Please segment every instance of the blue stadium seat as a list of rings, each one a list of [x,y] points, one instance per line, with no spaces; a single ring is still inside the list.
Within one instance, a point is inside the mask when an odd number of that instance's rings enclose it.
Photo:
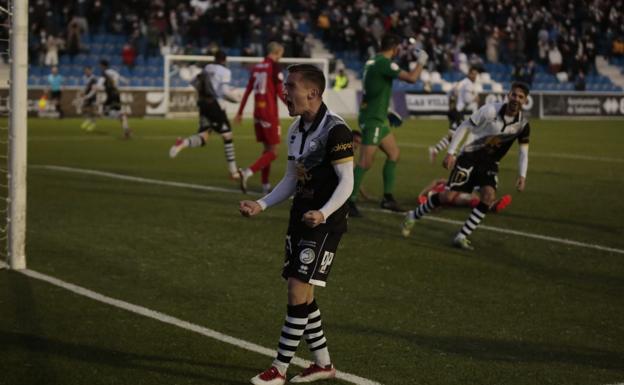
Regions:
[[[161,66],[164,64],[164,60],[162,56],[153,56],[155,57],[150,57],[147,59],[148,65],[153,66]]]
[[[38,84],[39,80],[39,76],[31,74],[31,75],[28,76],[28,85],[31,86],[35,86]]]
[[[93,43],[102,44],[105,42],[106,36],[105,34],[97,34],[92,37],[92,41]]]
[[[136,59],[135,60],[135,64],[136,66],[140,66],[145,65],[145,63],[146,61],[144,56],[142,55],[137,55]]]

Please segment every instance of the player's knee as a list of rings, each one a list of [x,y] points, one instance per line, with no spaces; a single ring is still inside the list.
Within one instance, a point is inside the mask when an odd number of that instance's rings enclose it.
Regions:
[[[490,189],[489,189],[482,191],[481,197],[481,201],[487,205],[491,205],[495,202],[496,198],[496,194],[494,190]]]
[[[222,134],[222,138],[224,141],[228,141],[232,140],[233,136],[232,132],[227,132]]]
[[[366,170],[370,169],[372,165],[372,161],[370,161],[366,159],[360,159],[358,162],[358,166],[362,169]]]
[[[447,205],[451,203],[455,198],[457,193],[454,191],[443,191],[439,193],[440,204]]]

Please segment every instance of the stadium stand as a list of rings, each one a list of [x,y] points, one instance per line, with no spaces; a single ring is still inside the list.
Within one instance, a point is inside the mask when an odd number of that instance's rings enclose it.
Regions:
[[[160,1],[39,0],[30,8],[29,85],[45,85],[46,63],[55,63],[54,50],[59,50],[57,61],[66,85],[82,84],[82,68],[86,65],[95,66],[103,56],[129,80],[131,86],[162,87],[163,53],[207,54],[222,46],[230,56],[262,56],[265,41],[278,40],[286,46],[286,56],[303,57],[311,55],[306,36],[312,34],[321,39],[339,61],[357,76],[361,76],[364,61],[373,53],[380,38],[386,32],[415,37],[417,47],[426,49],[432,58],[420,81],[412,85],[396,82],[395,89],[407,91],[448,91],[453,83],[462,79],[470,66],[477,66],[482,71],[479,81],[484,90],[505,89],[515,78],[530,82],[535,91],[574,91],[581,80],[587,91],[622,91],[620,87],[596,71],[596,55],[603,55],[624,72],[624,15],[616,0],[567,2],[526,0],[511,6],[502,0],[468,0],[452,5],[442,0],[378,2],[372,0],[315,2],[195,0],[181,1]],[[412,60],[411,47],[406,42],[398,61],[407,67]],[[132,52],[129,66],[123,62],[129,48]],[[233,78],[243,82],[247,75],[234,73]]]

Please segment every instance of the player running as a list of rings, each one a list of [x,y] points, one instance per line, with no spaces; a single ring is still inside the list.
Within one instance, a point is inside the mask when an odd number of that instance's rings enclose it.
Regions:
[[[234,179],[238,178],[238,169],[236,165],[232,129],[225,111],[220,102],[227,101],[238,104],[239,98],[235,96],[230,88],[231,72],[225,65],[226,61],[226,54],[222,51],[217,51],[214,62],[206,65],[193,81],[193,85],[197,92],[199,112],[199,126],[198,133],[183,139],[178,137],[175,143],[170,149],[169,156],[174,159],[183,149],[188,148],[203,147],[213,131],[221,135],[223,140],[225,156],[230,176]]]
[[[397,78],[410,83],[416,82],[420,76],[422,70],[428,59],[427,53],[422,50],[416,50],[417,64],[411,72],[401,70],[397,64],[390,60],[399,53],[400,38],[392,34],[386,34],[382,39],[380,51],[375,57],[367,62],[365,66],[363,82],[363,95],[358,118],[363,137],[359,160],[354,172],[355,178],[353,191],[349,201],[350,211],[350,216],[357,217],[361,215],[355,203],[358,195],[359,189],[365,174],[372,166],[376,149],[381,149],[387,157],[383,170],[384,197],[381,202],[382,208],[394,211],[401,211],[393,195],[395,180],[395,170],[400,151],[394,135],[390,130],[388,122],[388,113],[393,81]]]
[[[107,60],[100,60],[100,67],[103,75],[99,78],[98,88],[104,89],[106,95],[106,99],[103,105],[103,115],[115,119],[119,119],[122,125],[123,135],[125,139],[130,139],[131,135],[131,131],[128,124],[128,119],[126,114],[122,109],[119,87],[119,82],[128,83],[127,79],[123,78],[116,70],[109,68],[109,64]]]
[[[448,154],[443,163],[444,167],[452,170],[445,191],[431,195],[426,202],[406,214],[402,229],[403,235],[408,237],[416,221],[439,206],[449,203],[453,192],[472,192],[475,186],[479,186],[480,201],[452,242],[454,246],[464,249],[474,249],[467,237],[476,229],[496,200],[498,163],[508,151],[516,139],[519,144],[519,174],[516,185],[518,191],[524,191],[528,166],[528,155],[530,128],[529,122],[522,112],[522,107],[527,101],[529,90],[528,85],[516,81],[511,87],[507,103],[492,103],[484,105],[458,128],[448,148]],[[467,132],[469,136],[458,158],[454,155]]]
[[[262,63],[255,64],[252,68],[250,77],[237,114],[234,120],[238,125],[242,120],[242,114],[250,93],[254,91],[254,125],[257,142],[263,143],[264,149],[263,153],[250,167],[243,169],[239,169],[239,178],[241,190],[246,194],[248,179],[254,174],[261,170],[262,191],[267,194],[271,188],[269,177],[271,164],[277,157],[280,140],[280,131],[277,96],[285,103],[283,88],[283,77],[278,62],[283,56],[284,48],[280,43],[270,42],[267,48],[268,54]]]
[[[471,67],[466,78],[459,82],[455,88],[451,92],[449,96],[449,111],[448,115],[449,121],[449,132],[435,145],[428,148],[430,163],[434,163],[436,157],[439,152],[447,148],[457,127],[464,121],[467,114],[471,114],[478,109],[479,98],[476,86],[476,81],[479,73],[476,67]]]
[[[97,114],[97,107],[96,102],[97,98],[98,80],[97,76],[95,76],[91,67],[89,66],[84,68],[85,87],[80,96],[82,114],[87,117],[81,125],[81,128],[87,131],[92,131],[96,128],[95,118]]]

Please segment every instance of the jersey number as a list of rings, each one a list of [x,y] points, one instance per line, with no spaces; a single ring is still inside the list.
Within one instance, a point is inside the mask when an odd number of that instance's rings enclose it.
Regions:
[[[334,253],[329,252],[325,251],[321,262],[321,266],[319,270],[320,273],[325,274],[326,274],[327,270],[333,261]]]
[[[267,77],[267,73],[265,72],[259,72],[255,74],[254,88],[254,92],[258,94],[265,94],[266,90]]]

